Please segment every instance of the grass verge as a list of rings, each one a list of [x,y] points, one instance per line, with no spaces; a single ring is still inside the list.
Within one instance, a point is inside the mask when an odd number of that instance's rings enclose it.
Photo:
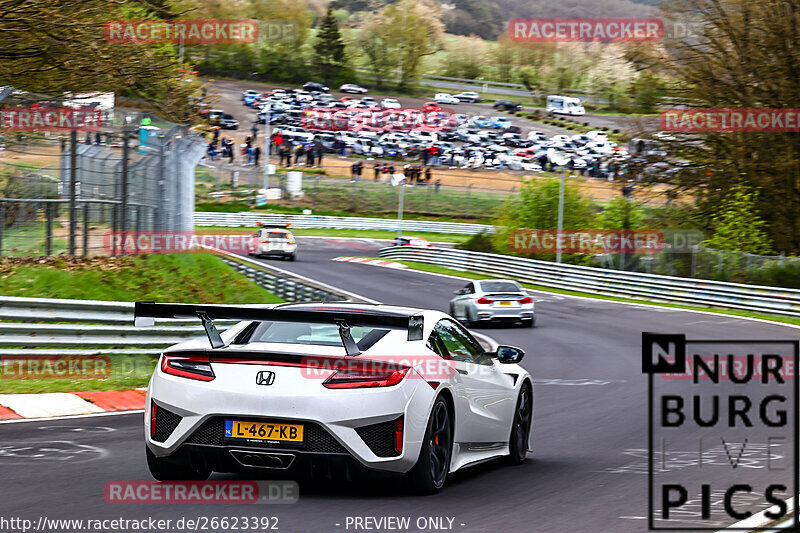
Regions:
[[[747,311],[726,309],[711,307],[703,307],[657,302],[639,299],[633,299],[560,289],[556,288],[520,282],[524,287],[539,291],[611,301],[630,303],[687,310],[696,311],[705,311],[728,315],[760,319],[796,325],[800,325],[800,319],[795,318],[748,312]],[[405,265],[410,268],[422,271],[449,275],[472,279],[486,279],[488,275],[467,271],[463,271],[417,262],[392,259],[394,261]]]
[[[11,296],[126,301],[150,300],[154,301],[207,303],[278,303],[283,301],[238,273],[213,254],[153,254],[136,256],[71,259],[65,257],[12,259],[4,258],[0,261],[0,295]]]

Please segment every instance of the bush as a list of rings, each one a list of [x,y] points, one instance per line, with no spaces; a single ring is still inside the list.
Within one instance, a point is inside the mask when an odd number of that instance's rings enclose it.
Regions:
[[[800,260],[794,259],[790,259],[785,261],[783,265],[776,261],[752,271],[749,277],[748,282],[761,285],[800,289]]]
[[[489,253],[498,253],[492,242],[491,234],[484,232],[472,236],[466,241],[457,245],[456,248],[471,251]]]

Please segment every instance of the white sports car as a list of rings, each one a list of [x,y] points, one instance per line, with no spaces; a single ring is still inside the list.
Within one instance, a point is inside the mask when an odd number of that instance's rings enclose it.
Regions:
[[[282,304],[270,307],[140,303],[135,306],[136,325],[152,325],[155,318],[199,318],[209,338],[183,342],[164,351],[148,386],[145,428],[147,462],[152,475],[158,480],[205,479],[214,471],[248,473],[283,470],[292,475],[348,475],[364,471],[405,476],[416,492],[431,494],[441,489],[449,472],[502,455],[515,465],[526,460],[533,408],[532,376],[517,364],[525,354],[521,349],[503,345],[488,353],[455,319],[438,311],[348,303]],[[221,334],[212,323],[214,319],[242,320]]]

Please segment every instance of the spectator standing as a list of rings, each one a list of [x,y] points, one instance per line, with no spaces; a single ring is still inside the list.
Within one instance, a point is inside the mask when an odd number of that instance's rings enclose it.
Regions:
[[[309,168],[313,168],[315,165],[315,149],[313,144],[309,143],[306,154],[307,156],[307,164]]]
[[[379,180],[381,168],[380,164],[376,161],[373,165],[374,178],[374,182],[377,183]]]
[[[252,132],[252,137],[254,141],[257,139],[258,130],[259,130],[257,121],[256,123],[254,123],[251,130]]]
[[[261,149],[258,145],[253,149],[254,151],[254,162],[256,167],[260,166],[259,165],[259,161],[261,153]]]
[[[431,172],[431,168],[430,167],[426,167],[425,170],[425,179],[426,183],[430,183],[430,182],[432,178]]]
[[[317,165],[321,167],[322,165],[324,151],[324,147],[318,139],[315,144],[315,149],[317,161]]]

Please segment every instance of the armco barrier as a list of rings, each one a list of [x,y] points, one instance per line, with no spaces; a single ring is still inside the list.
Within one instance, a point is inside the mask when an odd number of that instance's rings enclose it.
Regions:
[[[380,250],[380,256],[396,260],[406,260],[436,265],[462,271],[470,271],[489,275],[513,278],[521,281],[544,286],[607,295],[697,306],[742,310],[782,316],[800,317],[800,290],[740,284],[629,272],[555,263],[510,256],[441,248],[399,248],[391,247]]]
[[[342,217],[307,215],[274,214],[251,212],[232,213],[214,212],[195,212],[194,217],[195,226],[241,227],[251,229],[256,228],[257,222],[264,224],[291,224],[291,228],[348,229],[396,231],[398,222],[394,219],[351,217]],[[435,233],[463,234],[470,235],[495,231],[492,225],[414,220],[403,220],[402,225],[403,231],[415,231]]]
[[[42,355],[139,354],[158,354],[164,347],[193,338],[202,338],[206,335],[196,320],[157,320],[157,327],[133,327],[134,304],[130,302],[9,297],[0,297],[0,356]],[[222,254],[224,261],[255,282],[287,301],[309,301],[354,300],[354,298],[308,280],[237,261]],[[216,321],[219,326],[231,325],[233,321]]]

